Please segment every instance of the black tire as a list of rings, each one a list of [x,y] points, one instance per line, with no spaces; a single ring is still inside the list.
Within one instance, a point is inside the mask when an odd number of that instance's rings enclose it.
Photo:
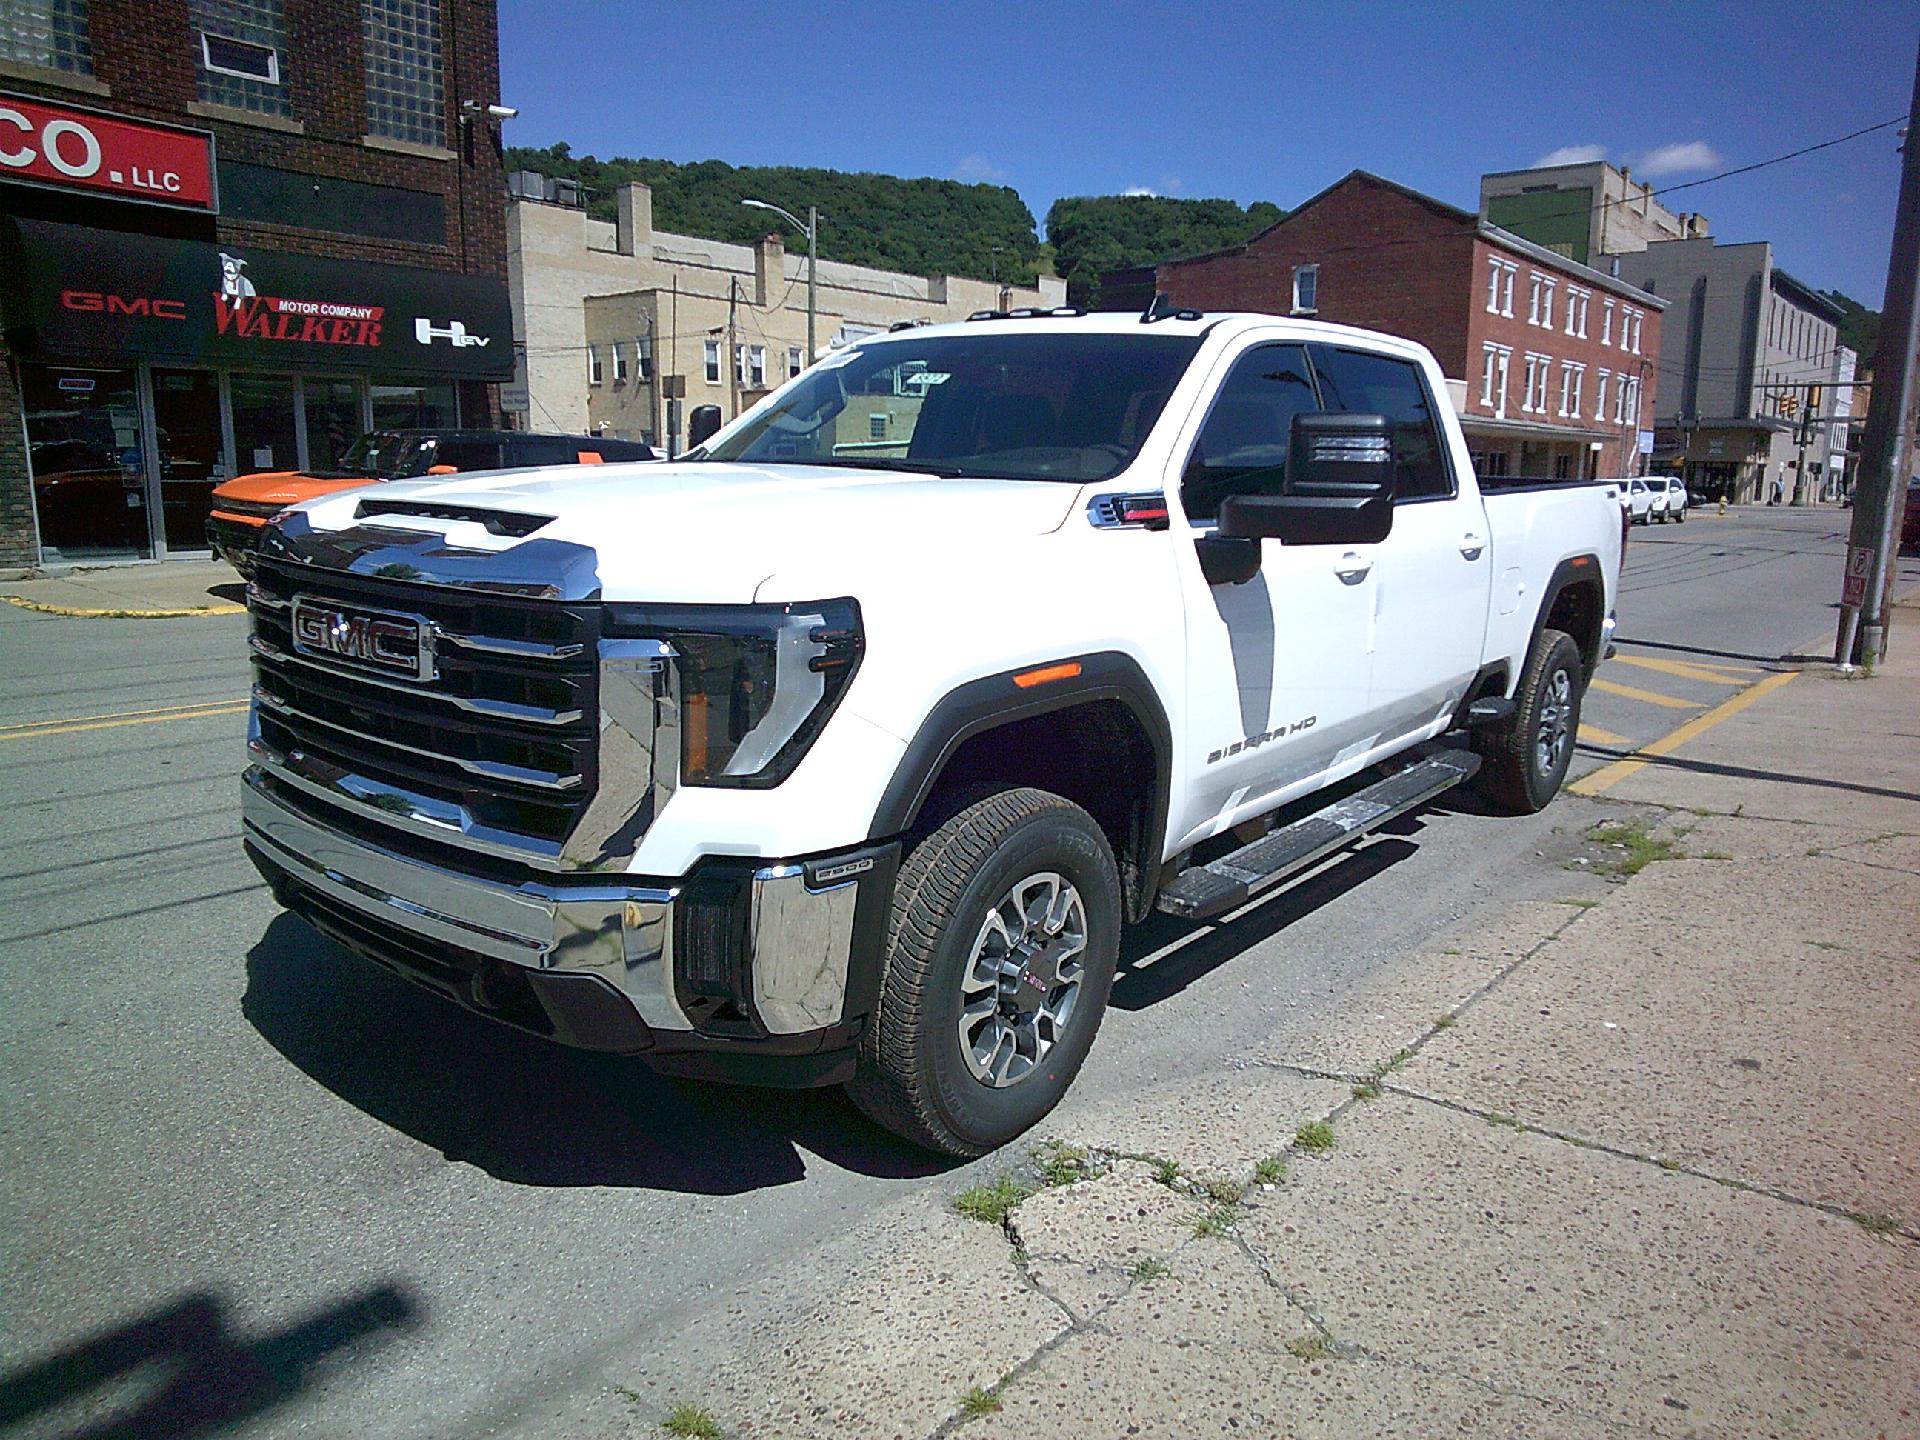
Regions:
[[[1514,813],[1534,813],[1545,807],[1558,792],[1571,761],[1587,679],[1582,655],[1571,635],[1547,628],[1538,635],[1515,694],[1516,711],[1509,723],[1484,734],[1478,746],[1484,758],[1478,786],[1489,799]],[[1554,725],[1557,743],[1548,751],[1546,730]]]
[[[1677,523],[1685,523],[1686,515],[1686,509],[1682,508],[1673,517]]]
[[[986,1153],[1024,1132],[1053,1109],[1074,1079],[1098,1030],[1114,977],[1122,912],[1118,870],[1104,834],[1086,811],[1057,795],[1031,788],[999,790],[966,806],[909,850],[897,879],[879,1000],[860,1047],[858,1070],[847,1090],[858,1107],[876,1122],[930,1150],[966,1158]],[[1019,885],[1050,872],[1077,891],[1084,923],[1077,991],[1052,1043],[1021,1077],[998,1085],[976,1074],[961,1037],[963,983],[973,983],[975,950],[990,916]],[[1012,980],[1006,1006],[1030,994]]]

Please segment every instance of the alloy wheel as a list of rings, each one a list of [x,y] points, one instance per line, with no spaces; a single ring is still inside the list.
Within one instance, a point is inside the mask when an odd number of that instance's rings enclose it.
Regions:
[[[958,1038],[963,1056],[974,1078],[996,1088],[1010,1087],[1032,1074],[1072,1022],[1082,983],[1088,929],[1086,907],[1076,887],[1061,875],[1051,871],[1032,874],[1014,884],[985,915],[963,973]]]

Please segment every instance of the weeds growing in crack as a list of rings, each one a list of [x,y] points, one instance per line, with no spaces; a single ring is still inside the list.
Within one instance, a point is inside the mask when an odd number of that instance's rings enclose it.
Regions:
[[[1882,1213],[1853,1213],[1848,1217],[1869,1234],[1881,1236],[1893,1234],[1897,1231],[1898,1225],[1894,1218]]]
[[[1193,1223],[1192,1232],[1197,1238],[1212,1238],[1225,1236],[1234,1232],[1240,1213],[1238,1204],[1216,1204],[1196,1217]]]
[[[1176,1160],[1162,1158],[1154,1161],[1154,1180],[1161,1185],[1171,1187],[1182,1178],[1182,1168]]]
[[[1377,1080],[1403,1066],[1413,1058],[1413,1050],[1403,1047],[1376,1068],[1373,1074]]]
[[[1216,1176],[1200,1181],[1200,1191],[1217,1205],[1236,1205],[1243,1199],[1245,1194],[1245,1186],[1240,1182],[1230,1177]]]
[[[1451,1028],[1456,1024],[1456,1017],[1450,1013],[1443,1013],[1434,1019],[1432,1027],[1436,1030],[1443,1030]]]
[[[954,1210],[963,1217],[997,1225],[1002,1224],[1010,1210],[1034,1193],[1030,1187],[1012,1175],[1003,1175],[990,1183],[974,1185],[959,1193],[952,1202]]]
[[[1316,1331],[1295,1338],[1287,1343],[1287,1350],[1300,1360],[1310,1362],[1323,1358],[1329,1353],[1330,1341],[1326,1335]]]
[[[1284,1175],[1284,1157],[1277,1155],[1270,1155],[1256,1162],[1253,1172],[1254,1182],[1265,1185],[1277,1183]]]
[[[682,1404],[674,1407],[660,1423],[661,1428],[669,1434],[687,1440],[719,1440],[723,1432],[715,1418],[705,1409],[692,1405]]]
[[[1589,842],[1614,848],[1622,852],[1618,856],[1594,864],[1595,873],[1623,879],[1635,875],[1651,863],[1686,858],[1675,840],[1652,834],[1647,820],[1636,820],[1601,824],[1588,831],[1586,837]]]
[[[1128,1274],[1135,1281],[1144,1284],[1149,1284],[1172,1275],[1171,1267],[1165,1262],[1157,1258],[1147,1257],[1139,1260],[1129,1267]]]
[[[1380,1097],[1384,1089],[1378,1081],[1372,1079],[1352,1087],[1352,1094],[1355,1099],[1363,1101],[1371,1101]]]
[[[1303,1124],[1297,1129],[1294,1142],[1297,1149],[1309,1154],[1322,1154],[1334,1148],[1335,1136],[1332,1124],[1325,1120],[1315,1120]]]
[[[1488,1124],[1497,1127],[1505,1127],[1519,1130],[1523,1128],[1521,1122],[1514,1116],[1500,1112],[1488,1112],[1485,1117]]]
[[[975,1385],[962,1395],[959,1402],[962,1413],[970,1417],[980,1417],[998,1412],[1002,1407],[1002,1402],[999,1396],[991,1390]]]
[[[1063,1186],[1094,1178],[1106,1170],[1106,1158],[1082,1148],[1058,1142],[1048,1142],[1034,1148],[1030,1153],[1038,1169],[1042,1184],[1050,1188]]]

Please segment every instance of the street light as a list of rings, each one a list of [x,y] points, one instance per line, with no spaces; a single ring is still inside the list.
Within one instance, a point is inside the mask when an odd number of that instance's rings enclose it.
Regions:
[[[816,350],[817,216],[817,207],[809,206],[807,222],[803,223],[791,212],[778,205],[754,199],[742,199],[743,206],[771,211],[781,216],[796,227],[808,239],[807,312],[807,366],[814,362]]]

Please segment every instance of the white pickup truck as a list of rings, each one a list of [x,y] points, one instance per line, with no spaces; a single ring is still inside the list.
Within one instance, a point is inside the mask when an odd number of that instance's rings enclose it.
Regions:
[[[351,949],[474,1010],[564,1043],[636,1055],[671,1073],[790,1085],[846,1084],[867,1114],[927,1147],[972,1156],[1015,1137],[1054,1107],[1087,1055],[1109,998],[1122,926],[1159,909],[1200,921],[1226,912],[1474,773],[1503,807],[1530,812],[1551,800],[1568,768],[1585,684],[1609,645],[1624,529],[1612,487],[1558,483],[1482,493],[1434,358],[1418,344],[1358,330],[1258,315],[1203,316],[1158,305],[1143,316],[1019,313],[877,335],[814,366],[678,462],[539,470],[386,486],[316,500],[277,517],[249,591],[255,677],[244,842],[281,903]]]

